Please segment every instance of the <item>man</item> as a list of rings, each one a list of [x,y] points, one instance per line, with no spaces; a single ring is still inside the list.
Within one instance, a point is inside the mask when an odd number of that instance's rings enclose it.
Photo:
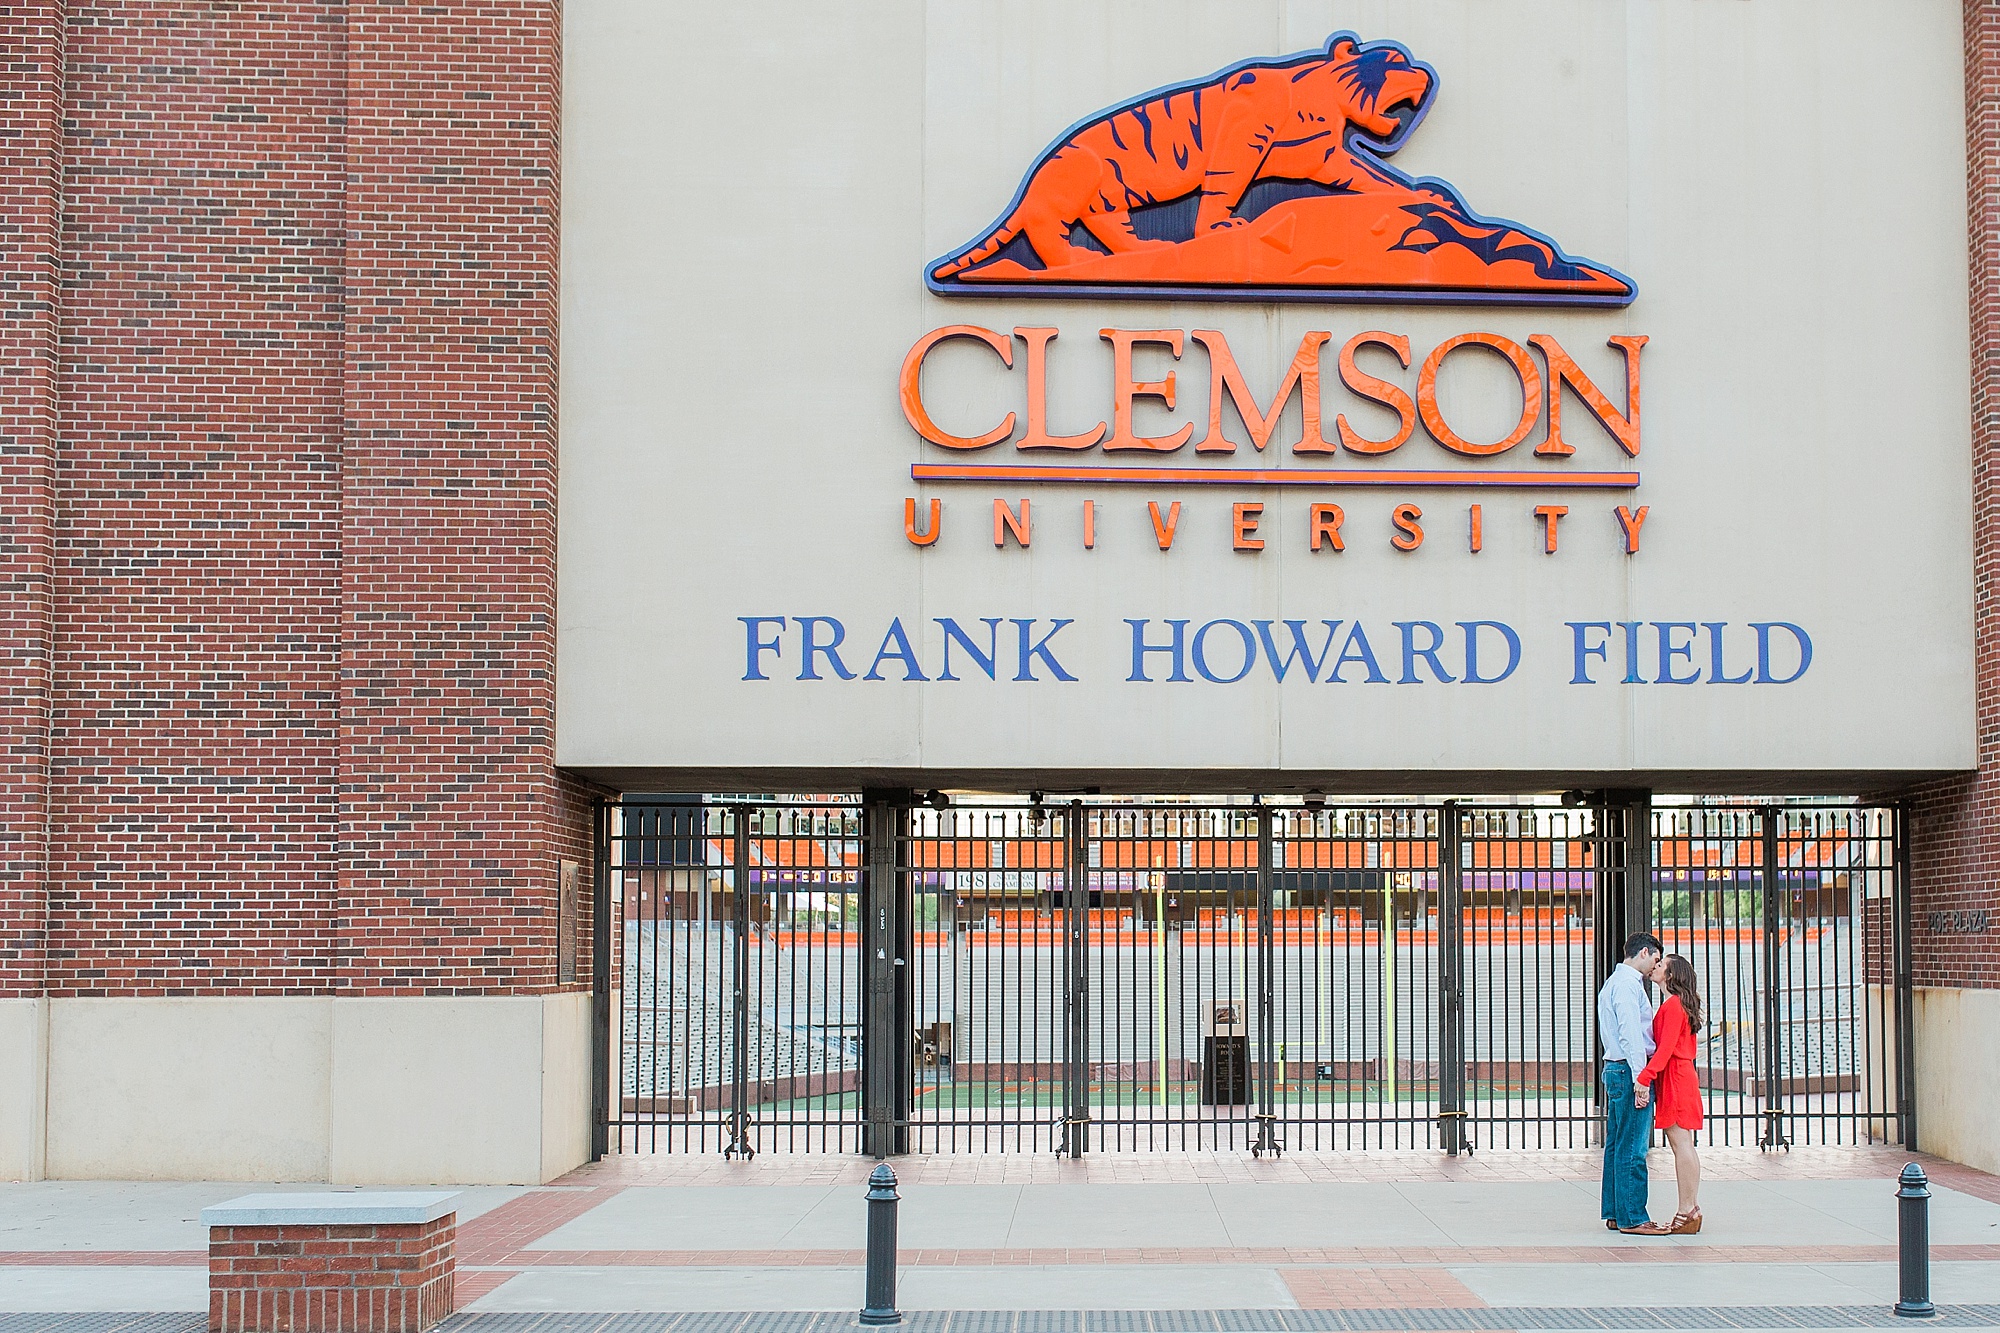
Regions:
[[[1658,937],[1642,932],[1625,941],[1624,957],[1598,994],[1598,1028],[1605,1056],[1602,1079],[1607,1113],[1602,1174],[1602,1214],[1607,1226],[1626,1234],[1659,1235],[1670,1234],[1648,1217],[1648,1180],[1646,1160],[1652,1125],[1649,1088],[1635,1088],[1634,1076],[1644,1069],[1655,1048],[1652,1032],[1653,1009],[1644,981],[1662,957],[1663,947]]]

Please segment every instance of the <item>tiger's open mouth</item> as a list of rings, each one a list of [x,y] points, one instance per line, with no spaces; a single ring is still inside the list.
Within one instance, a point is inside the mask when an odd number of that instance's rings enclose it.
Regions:
[[[1412,93],[1393,103],[1378,108],[1380,116],[1394,124],[1394,128],[1383,137],[1399,138],[1410,129],[1418,117],[1421,99]]]

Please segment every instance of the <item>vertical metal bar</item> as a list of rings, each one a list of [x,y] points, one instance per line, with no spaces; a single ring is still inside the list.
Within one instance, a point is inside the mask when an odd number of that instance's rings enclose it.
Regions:
[[[894,1152],[895,1078],[897,1074],[893,962],[896,850],[896,807],[872,793],[864,805],[863,834],[866,850],[861,926],[863,991],[862,1046],[864,1122],[862,1153],[884,1159]]]
[[[1439,884],[1438,940],[1439,960],[1439,1132],[1448,1155],[1456,1157],[1462,1147],[1470,1148],[1464,1137],[1466,1108],[1463,1027],[1463,888],[1460,850],[1462,834],[1458,804],[1446,801],[1439,810],[1437,856]]]
[[[730,1139],[723,1156],[730,1158],[740,1151],[748,1160],[756,1151],[748,1141],[749,1095],[749,1062],[748,981],[750,965],[749,948],[749,908],[748,841],[749,807],[740,805],[732,808],[733,836],[731,856],[732,910],[732,1026]]]
[[[1901,1146],[1906,1153],[1919,1151],[1918,1124],[1915,1109],[1913,974],[1911,941],[1912,923],[1912,884],[1910,867],[1909,806],[1900,803],[1893,808],[1893,874],[1891,909],[1896,1046],[1895,1091]]]
[[[1764,990],[1763,995],[1763,1024],[1765,1029],[1764,1094],[1764,1124],[1759,1143],[1760,1150],[1789,1145],[1782,1122],[1785,1072],[1781,1036],[1780,954],[1779,935],[1779,863],[1778,838],[1781,810],[1769,804],[1763,809],[1763,891],[1762,912]]]
[[[1257,913],[1256,971],[1258,1015],[1257,1054],[1253,1068],[1256,1072],[1257,1134],[1252,1149],[1254,1158],[1266,1152],[1282,1154],[1282,1146],[1275,1134],[1275,997],[1274,898],[1272,874],[1274,812],[1260,799],[1255,809],[1256,824],[1255,909]]]
[[[600,798],[593,808],[592,921],[591,979],[592,983],[592,1160],[599,1160],[608,1153],[611,1112],[610,1086],[612,1046],[611,971],[612,967],[610,867],[610,802]]]
[[[1062,864],[1065,901],[1065,1001],[1068,1022],[1065,1037],[1065,1125],[1062,1142],[1070,1158],[1079,1158],[1087,1151],[1090,1114],[1088,1066],[1089,975],[1088,950],[1089,895],[1085,879],[1087,860],[1082,802],[1072,800],[1065,815]]]

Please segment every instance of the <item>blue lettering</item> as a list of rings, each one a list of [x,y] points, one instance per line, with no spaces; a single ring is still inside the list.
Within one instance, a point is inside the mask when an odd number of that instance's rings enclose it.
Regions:
[[[1487,684],[1503,681],[1513,674],[1521,661],[1521,642],[1516,632],[1508,625],[1495,621],[1478,621],[1474,622],[1457,622],[1465,637],[1465,683]],[[1478,631],[1484,628],[1498,629],[1506,642],[1509,655],[1509,662],[1497,675],[1489,677],[1480,675],[1478,667]]]
[[[1748,669],[1739,676],[1732,677],[1727,674],[1725,666],[1724,637],[1726,623],[1703,622],[1703,627],[1708,631],[1711,655],[1711,674],[1707,683],[1737,684],[1751,681],[1753,673]]]
[[[1013,619],[1019,634],[1019,648],[1018,669],[1014,681],[1037,681],[1032,670],[1033,659],[1038,656],[1058,681],[1074,682],[1078,679],[1066,671],[1048,648],[1049,641],[1062,629],[1074,621],[1067,619],[1054,619],[1051,629],[1037,641],[1032,640],[1032,630],[1036,622],[1034,619]]]
[[[1439,662],[1437,654],[1444,641],[1442,629],[1435,622],[1421,621],[1394,622],[1402,633],[1403,667],[1399,684],[1424,683],[1416,670],[1416,663],[1419,658],[1428,661],[1432,673],[1439,682],[1452,683],[1455,679]],[[1428,631],[1430,641],[1428,647],[1420,648],[1416,646],[1415,632],[1420,626]]]
[[[1758,652],[1757,683],[1782,685],[1792,683],[1802,677],[1811,665],[1813,650],[1810,638],[1801,627],[1785,622],[1752,622],[1752,628],[1757,632]],[[1774,629],[1783,629],[1793,636],[1799,648],[1800,659],[1797,669],[1789,676],[1779,680],[1771,674],[1769,633]]]
[[[879,673],[879,667],[886,660],[900,660],[905,668],[904,681],[921,681],[929,679],[922,670],[916,654],[898,617],[893,619],[864,680],[885,680]]]
[[[986,651],[982,653],[979,648],[952,618],[938,618],[934,621],[944,632],[944,649],[943,668],[937,679],[941,681],[956,681],[961,679],[952,673],[950,657],[952,642],[956,641],[990,679],[995,679],[997,648],[997,628],[1001,620],[997,618],[980,620],[989,628],[989,642]]]
[[[1564,622],[1572,630],[1573,642],[1573,673],[1570,683],[1587,685],[1596,683],[1588,674],[1588,658],[1593,656],[1608,663],[1608,644],[1612,625],[1608,622]],[[1586,641],[1585,632],[1593,629],[1602,631],[1605,637],[1604,642],[1592,646]]]
[[[1359,663],[1366,666],[1367,674],[1366,683],[1389,683],[1388,678],[1381,670],[1360,622],[1356,621],[1352,626],[1343,646],[1340,657],[1336,660],[1326,679],[1328,683],[1346,683],[1341,676],[1341,669],[1350,663]]]
[[[1253,669],[1257,659],[1257,641],[1249,626],[1237,621],[1224,619],[1205,623],[1195,634],[1192,641],[1192,656],[1197,672],[1206,680],[1212,683],[1232,684],[1242,680]],[[1208,632],[1218,626],[1230,626],[1240,635],[1243,657],[1241,668],[1234,674],[1224,678],[1215,674],[1208,667],[1205,650],[1205,639]]]
[[[798,680],[821,680],[815,665],[815,658],[823,654],[841,680],[852,680],[855,674],[845,666],[837,651],[845,636],[844,626],[836,618],[824,616],[794,617],[802,632],[801,656],[802,664]],[[833,638],[823,644],[817,641],[817,628],[820,624],[830,626]]]
[[[1645,622],[1618,622],[1623,631],[1624,646],[1625,673],[1622,684],[1649,683],[1639,674],[1638,661],[1638,641],[1639,633]]]
[[[1688,622],[1652,622],[1658,633],[1659,663],[1659,677],[1656,683],[1681,685],[1699,683],[1699,669],[1693,667],[1694,640],[1698,626]],[[1674,674],[1674,658],[1684,658],[1692,669],[1692,674],[1683,678]],[[1682,646],[1674,644],[1674,632],[1685,630],[1690,637]]]
[[[781,638],[766,640],[760,636],[760,626],[776,625],[781,636],[786,617],[738,617],[746,626],[746,670],[742,680],[768,680],[761,667],[761,657],[765,652],[777,653],[782,658]]]
[[[1163,653],[1171,655],[1172,673],[1167,679],[1172,682],[1186,682],[1192,679],[1185,672],[1184,649],[1187,620],[1168,620],[1172,634],[1171,645],[1152,645],[1145,640],[1145,631],[1151,620],[1129,619],[1125,621],[1132,629],[1132,672],[1126,679],[1133,682],[1152,680],[1145,671],[1145,659],[1148,654]]]
[[[1332,651],[1332,640],[1342,620],[1322,620],[1329,633],[1317,658],[1308,647],[1303,620],[1288,620],[1284,622],[1292,635],[1292,647],[1284,657],[1280,657],[1271,632],[1273,622],[1269,620],[1256,620],[1255,625],[1268,661],[1277,680],[1282,683],[1294,661],[1303,662],[1309,682],[1315,680],[1321,667]]]

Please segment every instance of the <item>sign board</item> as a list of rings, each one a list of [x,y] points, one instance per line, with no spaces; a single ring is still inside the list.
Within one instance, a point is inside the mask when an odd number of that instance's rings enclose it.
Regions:
[[[1453,790],[1585,784],[1857,790],[1973,765],[1969,375],[1960,12],[1946,0],[1597,3],[1592,0],[1438,0],[1437,4],[875,5],[863,9],[582,0],[566,8],[558,760],[647,789],[867,783]]]

